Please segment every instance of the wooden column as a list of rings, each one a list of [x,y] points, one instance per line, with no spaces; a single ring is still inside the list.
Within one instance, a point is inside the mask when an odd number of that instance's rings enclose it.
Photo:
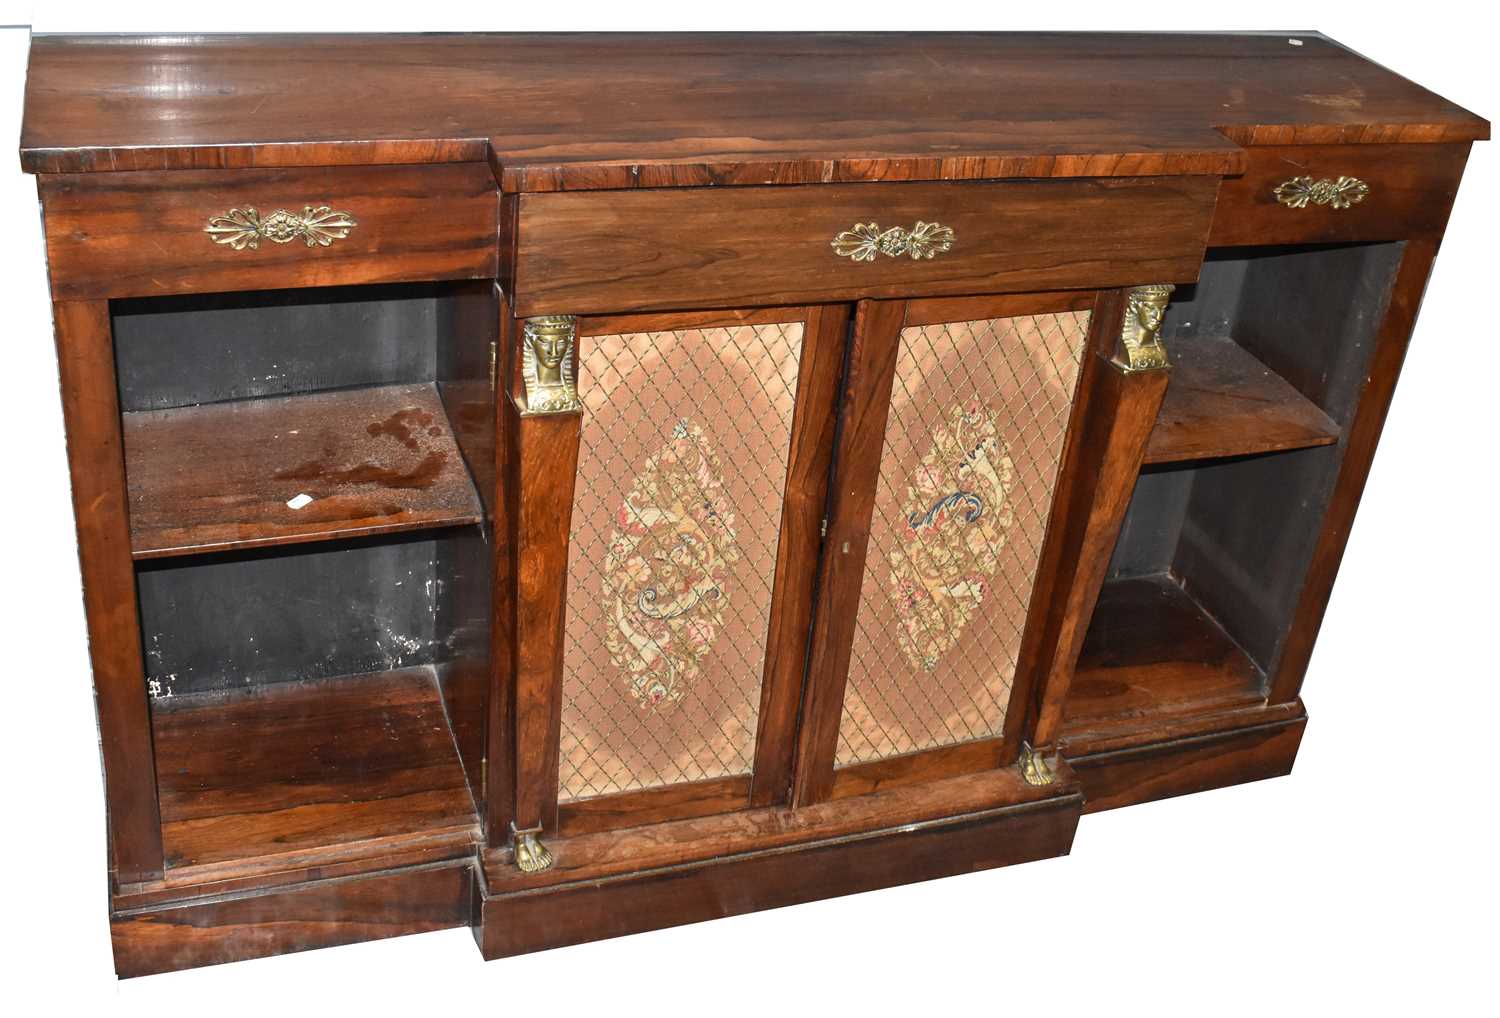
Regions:
[[[154,758],[130,536],[123,450],[108,304],[107,300],[55,302],[53,308],[70,471],[105,780],[112,871],[117,883],[134,883],[159,878],[164,868]]]
[[[1086,365],[1073,418],[1054,515],[1034,601],[1047,609],[1032,615],[1018,669],[1035,677],[1029,710],[1011,712],[1018,723],[1024,716],[1033,747],[1050,756],[1062,724],[1066,699],[1082,645],[1135,484],[1168,382],[1167,369],[1132,367],[1128,351],[1117,348],[1125,300],[1123,291],[1106,291],[1096,304],[1091,324],[1091,361]]]
[[[509,322],[509,310],[502,301],[501,341],[509,399],[500,400],[497,448],[502,490],[496,517],[496,659],[500,664],[500,686],[493,701],[489,742],[491,748],[488,841],[492,846],[506,843],[516,831],[523,835],[557,828],[558,774],[568,553],[582,415],[576,396],[577,324],[570,326],[560,370],[564,383],[561,388],[549,387],[540,340],[526,321]]]
[[[1031,744],[1047,757],[1055,749],[1077,663],[1127,510],[1167,386],[1166,368],[1132,366],[1129,352],[1117,346],[1126,296],[1120,291],[1109,291],[1095,307],[1094,329],[1108,340],[1106,352],[1099,352],[1083,380],[1088,387],[1076,407],[1076,428],[1070,438],[1064,470],[1069,483],[1060,491],[1056,518],[1061,524],[1050,580],[1054,597],[1036,601],[1045,607],[1031,616],[1041,637],[1031,663],[1038,678],[1028,714]]]

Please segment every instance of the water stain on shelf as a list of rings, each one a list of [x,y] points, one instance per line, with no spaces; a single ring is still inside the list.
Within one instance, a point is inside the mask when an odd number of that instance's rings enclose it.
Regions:
[[[369,483],[396,489],[425,489],[431,487],[443,471],[448,455],[442,451],[429,452],[412,470],[402,470],[366,462],[347,469],[330,469],[322,460],[314,460],[275,474],[278,480],[322,481],[331,484],[346,484]]]
[[[412,433],[426,428],[428,435],[437,436],[442,434],[442,428],[433,426],[434,417],[432,413],[414,408],[409,408],[395,412],[383,421],[371,423],[366,429],[368,434],[373,437],[385,435],[395,439],[411,449],[417,449],[420,441]]]

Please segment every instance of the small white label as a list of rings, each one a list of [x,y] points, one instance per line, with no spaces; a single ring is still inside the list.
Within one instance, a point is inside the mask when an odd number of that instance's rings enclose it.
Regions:
[[[298,510],[314,501],[313,497],[302,492],[285,503],[289,509]]]

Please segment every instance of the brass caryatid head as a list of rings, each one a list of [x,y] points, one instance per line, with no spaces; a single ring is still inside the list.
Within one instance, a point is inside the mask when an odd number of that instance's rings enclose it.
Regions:
[[[576,317],[559,315],[530,318],[524,322],[522,352],[522,371],[526,397],[525,414],[569,412],[581,409],[573,375],[576,332]]]
[[[1152,284],[1129,289],[1121,337],[1130,370],[1144,370],[1169,367],[1167,354],[1160,338],[1160,331],[1169,299],[1176,287],[1171,284]]]

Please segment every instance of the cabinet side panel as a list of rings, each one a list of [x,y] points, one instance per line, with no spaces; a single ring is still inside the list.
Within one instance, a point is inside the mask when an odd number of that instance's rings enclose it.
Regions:
[[[751,773],[804,325],[793,323],[604,335],[583,341],[578,385],[585,404],[570,547],[559,798],[566,801],[636,789]]]
[[[1001,734],[1045,535],[1088,330],[1089,312],[1067,312],[913,327],[903,330],[871,528],[871,550],[864,573],[836,764],[843,766]]]
[[[152,880],[162,871],[162,845],[130,543],[123,451],[108,308],[104,301],[54,303],[53,307],[69,465],[105,778],[112,868],[118,882]]]
[[[1414,241],[1404,244],[1389,298],[1374,339],[1364,385],[1346,429],[1343,460],[1332,490],[1319,539],[1311,554],[1308,569],[1286,638],[1282,642],[1270,689],[1272,703],[1290,702],[1298,694],[1371,464],[1437,251],[1435,242]]]

